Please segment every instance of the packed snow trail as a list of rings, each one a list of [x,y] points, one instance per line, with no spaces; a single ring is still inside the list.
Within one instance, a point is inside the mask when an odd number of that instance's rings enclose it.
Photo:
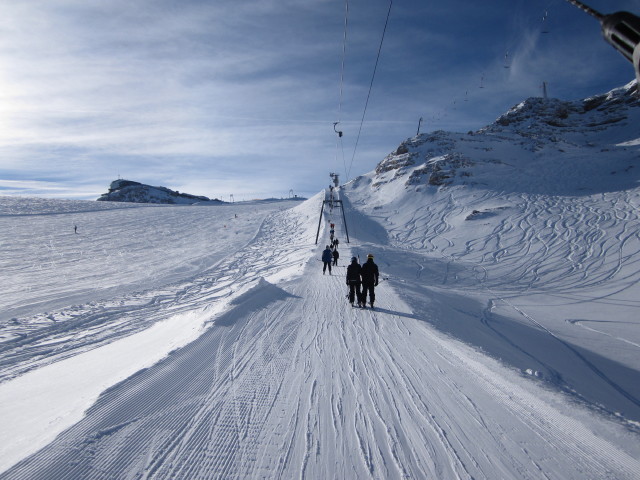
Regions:
[[[232,302],[234,307],[212,319],[214,323],[200,338],[104,393],[83,419],[42,450],[0,475],[0,479],[103,478],[439,478],[636,478],[640,468],[633,434],[570,403],[561,395],[543,389],[491,359],[433,329],[405,304],[387,281],[377,288],[376,310],[352,308],[346,301],[345,266],[352,252],[343,244],[341,260],[331,275],[322,275],[319,259],[323,244],[314,249],[299,277],[274,284],[263,280]]]

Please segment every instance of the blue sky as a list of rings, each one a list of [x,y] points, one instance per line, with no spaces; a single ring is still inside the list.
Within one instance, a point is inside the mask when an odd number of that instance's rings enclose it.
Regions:
[[[547,82],[550,97],[577,99],[607,91],[635,79],[632,65],[602,39],[598,22],[563,0],[496,0],[491,2],[394,0],[357,150],[355,144],[389,5],[387,0],[350,0],[341,109],[339,104],[345,9],[345,0],[0,0],[0,194],[85,199],[96,199],[118,177],[225,200],[288,196],[290,192],[309,197],[330,183],[329,172],[338,172],[342,181],[367,172],[407,138],[416,135],[419,117],[424,118],[421,133],[439,129],[464,132],[481,128],[527,97],[542,95],[541,82]],[[627,10],[640,15],[640,0],[593,0],[586,3],[603,13]],[[332,126],[337,120],[344,135],[340,144]]]

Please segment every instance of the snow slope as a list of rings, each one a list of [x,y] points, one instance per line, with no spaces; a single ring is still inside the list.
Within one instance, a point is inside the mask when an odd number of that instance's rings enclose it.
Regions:
[[[401,292],[414,309],[437,313],[429,320],[439,328],[595,407],[634,422],[640,421],[640,308],[639,295],[640,207],[640,150],[632,145],[640,123],[640,104],[632,85],[582,102],[528,99],[484,129],[464,135],[440,132],[407,140],[372,173],[354,180],[347,191],[354,208],[374,218],[388,235],[384,241],[386,269],[402,280]],[[450,306],[462,313],[454,316]]]
[[[20,242],[25,251],[35,250],[43,242],[55,244],[61,260],[51,265],[24,267],[27,256],[3,258],[7,269],[26,270],[23,287],[37,279],[47,272],[49,285],[59,288],[61,297],[76,300],[75,289],[85,287],[83,294],[88,303],[25,317],[3,317],[1,354],[2,380],[22,375],[14,381],[0,385],[0,399],[5,407],[0,423],[6,426],[0,454],[2,465],[13,462],[15,452],[34,451],[81,417],[100,392],[143,368],[150,366],[169,352],[195,338],[216,313],[223,311],[233,295],[247,289],[259,273],[264,242],[275,234],[266,218],[273,213],[300,203],[296,201],[261,202],[221,207],[160,207],[122,210],[120,203],[102,204],[92,216],[86,211],[93,202],[74,202],[76,213],[68,202],[61,202],[61,215],[52,214],[56,201],[23,200],[30,216],[24,216],[13,207],[13,215],[4,219],[12,228],[3,229],[6,243]],[[140,260],[129,276],[131,283],[125,294],[110,298],[102,298],[111,291],[99,287],[116,281],[132,258],[121,258],[122,244],[136,245],[131,238],[121,236],[132,225],[147,233],[136,246]],[[62,232],[62,225],[70,225],[87,215],[91,218],[83,228],[97,235],[91,228],[104,221],[105,205],[111,205],[112,213],[121,213],[119,225],[111,216],[112,228],[100,233],[102,249],[73,258],[79,244],[92,243],[92,234]],[[296,262],[296,252],[289,251],[278,259],[269,258],[268,273],[275,279],[288,275],[289,262]],[[75,270],[96,271],[103,265],[103,254],[108,258],[116,257],[117,262],[95,280],[87,281],[69,274]],[[61,231],[52,238],[27,235],[34,218],[47,223],[45,231]],[[168,269],[187,261],[199,254],[190,270],[183,271],[191,277],[182,280]],[[50,293],[43,287],[24,297],[38,305],[45,303]],[[135,292],[130,289],[144,283],[150,276],[159,287]],[[190,245],[181,244],[180,238],[189,236],[191,230]],[[39,208],[44,211],[43,219],[33,215]],[[270,252],[277,253],[281,247],[269,245]],[[125,363],[111,360],[126,355]],[[59,277],[69,280],[59,286]],[[128,212],[134,212],[134,220],[129,219]],[[76,394],[75,404],[68,401]],[[140,349],[141,340],[148,346]],[[2,198],[12,205],[13,199]]]
[[[2,260],[12,273],[14,292],[2,297],[0,479],[213,478],[636,478],[640,469],[640,339],[638,335],[640,191],[637,184],[636,105],[621,91],[591,101],[589,111],[570,103],[563,128],[548,124],[533,100],[513,110],[517,121],[502,121],[472,134],[435,133],[407,140],[374,171],[337,190],[348,221],[349,244],[339,208],[325,211],[319,245],[314,245],[323,193],[305,202],[203,207],[101,207],[83,212],[86,203],[24,202],[24,216],[12,199],[4,199],[2,245],[20,240]],[[345,265],[352,254],[362,258],[371,251],[382,271],[375,310],[354,309],[346,302]],[[336,223],[341,258],[332,275],[322,275],[320,257],[331,222]],[[115,262],[100,275],[84,277],[78,271],[99,269],[106,257]],[[606,123],[606,119],[624,112],[625,119]],[[135,241],[121,234],[137,228]],[[51,236],[28,235],[36,227]]]

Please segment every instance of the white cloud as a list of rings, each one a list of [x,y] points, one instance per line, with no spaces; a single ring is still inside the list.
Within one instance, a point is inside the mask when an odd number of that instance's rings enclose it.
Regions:
[[[332,123],[337,120],[344,6],[323,0],[305,2],[265,0],[215,2],[160,0],[89,2],[82,0],[0,0],[3,13],[0,35],[9,40],[0,44],[0,65],[12,65],[0,70],[0,176],[7,178],[52,178],[64,170],[70,191],[84,190],[84,182],[105,186],[118,174],[147,183],[178,183],[206,190],[205,177],[231,185],[235,175],[250,176],[249,181],[239,181],[233,190],[259,185],[279,191],[302,185],[325,186],[326,170],[338,167]],[[537,9],[528,2],[518,2],[514,18],[506,0],[480,6],[456,0],[430,6],[416,1],[394,5],[353,171],[368,171],[403,140],[415,133],[419,116],[425,117],[424,131],[437,128],[466,130],[483,126],[524,97],[539,94],[542,80],[550,82],[550,92],[593,92],[594,80],[613,64],[601,61],[602,45],[583,55],[574,54],[583,38],[552,37],[559,41],[550,48],[536,31]],[[350,161],[388,4],[351,1],[341,121],[346,155]],[[501,60],[507,48],[512,54],[511,70],[505,71]],[[477,88],[483,74],[486,88]]]

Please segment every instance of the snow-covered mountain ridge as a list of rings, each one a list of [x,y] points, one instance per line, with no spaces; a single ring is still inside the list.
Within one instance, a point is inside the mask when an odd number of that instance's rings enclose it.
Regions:
[[[465,134],[438,131],[408,139],[382,161],[374,171],[353,180],[344,189],[352,208],[360,214],[351,229],[378,233],[364,238],[366,249],[381,248],[387,273],[401,277],[399,290],[414,311],[426,311],[432,325],[542,380],[591,404],[636,422],[640,420],[640,367],[637,363],[640,272],[636,266],[640,255],[640,101],[633,95],[634,84],[578,102],[536,99],[525,100],[486,128]],[[594,387],[615,370],[616,381]],[[452,308],[466,312],[464,316],[444,314]],[[590,332],[579,339],[580,329]]]
[[[137,203],[172,204],[192,204],[202,202],[222,202],[217,199],[212,200],[205,196],[198,196],[185,193],[181,193],[162,186],[152,186],[133,181],[122,179],[118,179],[111,183],[108,192],[100,196],[96,201],[130,202]]]
[[[633,186],[638,179],[637,146],[640,142],[640,99],[635,93],[635,81],[626,86],[604,94],[573,102],[554,99],[530,98],[512,108],[493,123],[475,132],[457,133],[438,131],[409,138],[378,164],[371,180],[376,187],[392,182],[402,181],[408,189],[423,185],[439,187],[476,184],[507,191],[515,187],[552,194],[583,194],[591,190],[618,190]],[[581,177],[600,177],[599,185],[581,186]],[[547,177],[543,183],[535,179],[542,175]],[[560,175],[564,176],[559,183],[556,179]]]

